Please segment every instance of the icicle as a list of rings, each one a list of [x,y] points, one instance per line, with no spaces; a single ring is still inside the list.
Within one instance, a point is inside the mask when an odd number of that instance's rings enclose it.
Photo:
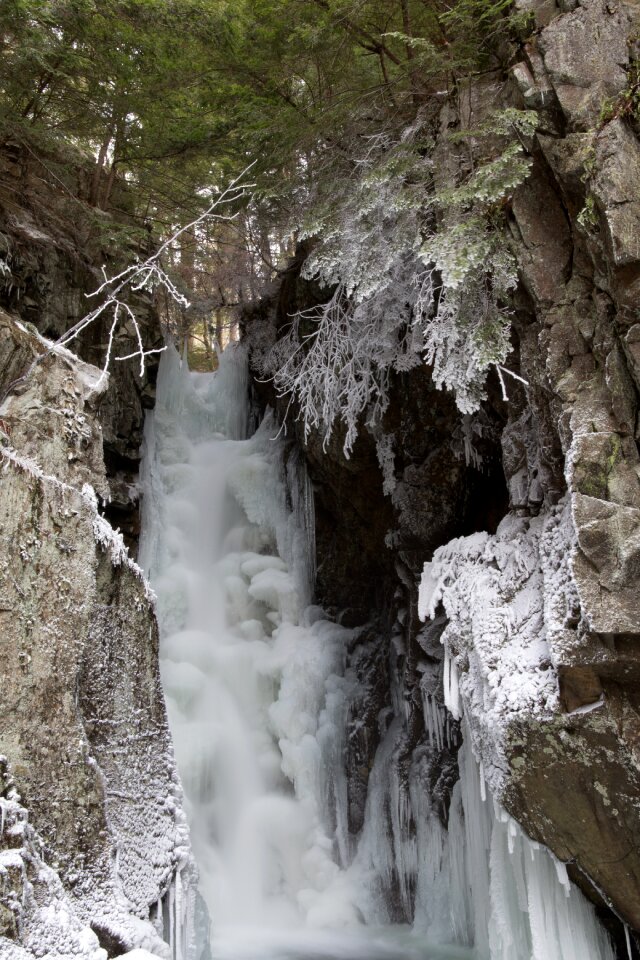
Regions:
[[[431,694],[425,694],[423,700],[423,711],[426,729],[430,745],[441,751],[448,742],[448,719],[444,716],[441,708],[435,699]]]
[[[422,690],[423,702],[423,712],[425,724],[430,746],[433,746],[435,738],[435,733],[433,716],[431,708],[431,697]]]
[[[508,843],[509,853],[513,856],[514,851],[515,839],[516,839],[518,830],[515,821],[510,818],[507,827]]]
[[[445,647],[444,655],[443,674],[443,693],[445,704],[449,710],[450,673],[451,671],[451,657],[447,648]]]
[[[624,924],[625,938],[628,956],[628,960],[633,960],[632,950],[629,929],[628,925],[626,923]]]
[[[183,937],[184,933],[183,912],[184,908],[183,903],[183,896],[181,870],[177,869],[175,877],[175,896],[174,900],[175,920],[174,928],[175,948],[174,952],[175,960],[184,960],[184,949]]]
[[[458,668],[455,659],[446,646],[445,647],[443,687],[445,705],[456,721],[461,719],[461,709],[458,678]]]
[[[484,766],[482,761],[480,761],[479,766],[480,791],[482,803],[486,802],[487,797],[486,794],[486,788],[484,772]]]
[[[172,880],[169,890],[168,904],[169,922],[169,943],[172,960],[176,960],[175,933],[175,906],[174,881]]]
[[[571,893],[571,887],[570,882],[565,864],[561,860],[554,858],[556,873],[559,881],[565,889],[565,894],[568,898]]]
[[[437,703],[433,697],[432,699],[432,707],[435,719],[435,727],[437,739],[437,744],[438,750],[442,750],[444,745],[443,736],[443,728],[442,713]]]

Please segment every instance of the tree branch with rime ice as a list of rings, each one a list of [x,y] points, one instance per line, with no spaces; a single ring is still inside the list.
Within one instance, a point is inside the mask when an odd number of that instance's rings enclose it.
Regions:
[[[512,347],[510,298],[518,282],[517,264],[505,235],[504,210],[515,188],[527,178],[532,160],[525,146],[537,123],[536,113],[508,108],[491,116],[480,129],[464,133],[482,147],[473,170],[445,188],[430,191],[435,163],[429,156],[428,130],[420,118],[395,141],[385,132],[360,144],[347,178],[333,181],[328,195],[309,193],[307,221],[299,224],[299,239],[314,239],[314,245],[303,265],[302,276],[328,289],[327,303],[294,314],[285,336],[266,344],[264,334],[254,333],[253,359],[264,377],[272,380],[279,394],[295,402],[306,434],[317,429],[326,447],[337,423],[345,428],[344,451],[348,457],[361,421],[376,430],[389,403],[388,388],[392,371],[406,371],[425,361],[430,365],[435,386],[452,391],[461,414],[474,413],[485,398],[487,374],[494,367],[506,400],[505,374],[526,385],[526,381],[504,365]]]
[[[146,360],[149,356],[164,351],[165,347],[146,349],[143,342],[142,332],[135,312],[127,301],[131,294],[163,288],[176,303],[186,309],[190,303],[173,281],[163,265],[162,258],[173,244],[184,234],[211,220],[232,221],[237,218],[238,213],[220,214],[220,209],[229,208],[247,197],[255,184],[243,182],[254,162],[245,168],[225,189],[217,193],[207,209],[197,217],[177,230],[145,261],[133,263],[114,276],[108,276],[103,266],[103,282],[86,297],[90,299],[103,297],[102,302],[82,318],[33,360],[27,371],[9,385],[2,399],[16,387],[28,379],[37,365],[52,353],[72,342],[103,315],[110,314],[111,318],[108,335],[106,352],[101,374],[93,389],[99,390],[107,376],[112,360],[119,361],[138,359],[140,376],[144,375]],[[135,349],[124,355],[113,357],[113,346],[119,324],[131,322],[135,339]]]
[[[346,431],[344,446],[347,454],[355,441],[359,416],[370,406],[381,413],[386,405],[386,374],[379,377],[371,362],[367,333],[373,335],[372,323],[364,321],[365,335],[354,340],[351,327],[358,322],[357,309],[345,294],[344,287],[340,284],[327,304],[299,312],[292,317],[289,333],[279,340],[270,356],[270,361],[278,368],[273,380],[279,395],[296,395],[299,406],[298,419],[302,419],[306,438],[313,428],[320,431],[325,449],[330,439],[336,421],[342,421]]]

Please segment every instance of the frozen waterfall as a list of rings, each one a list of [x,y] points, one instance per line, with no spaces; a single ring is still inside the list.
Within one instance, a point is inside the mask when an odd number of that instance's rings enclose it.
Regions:
[[[216,374],[191,374],[171,347],[161,360],[155,412],[148,417],[143,472],[143,530],[140,558],[156,593],[161,636],[161,670],[202,893],[211,917],[210,941],[173,949],[176,960],[202,960],[210,949],[214,960],[253,960],[259,958],[382,960],[453,958],[484,960],[612,960],[611,950],[589,906],[546,852],[533,846],[482,792],[475,761],[464,747],[447,832],[432,810],[422,771],[424,759],[446,736],[447,722],[426,699],[430,734],[402,784],[394,760],[404,732],[400,709],[387,724],[370,775],[364,827],[358,837],[349,836],[344,743],[358,681],[349,661],[358,635],[326,619],[311,603],[314,553],[313,496],[303,465],[285,451],[270,417],[248,438],[247,368],[243,348],[234,344],[225,351]],[[414,927],[391,925],[384,895],[391,885]]]

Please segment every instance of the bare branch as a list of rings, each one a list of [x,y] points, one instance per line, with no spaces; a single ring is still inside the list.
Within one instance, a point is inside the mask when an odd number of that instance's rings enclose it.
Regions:
[[[204,212],[176,231],[145,261],[131,264],[114,276],[109,277],[102,266],[103,281],[95,290],[85,296],[89,299],[105,295],[104,301],[83,317],[35,358],[24,374],[10,384],[1,399],[30,377],[36,367],[57,348],[72,342],[105,312],[112,311],[112,320],[109,331],[106,355],[101,374],[93,389],[99,389],[107,376],[113,350],[113,344],[119,323],[124,315],[132,324],[137,343],[137,350],[114,359],[121,360],[140,357],[140,376],[144,374],[146,356],[160,352],[165,348],[145,349],[139,324],[136,315],[125,299],[128,294],[162,287],[179,306],[185,309],[189,307],[189,301],[179,290],[162,265],[161,257],[183,234],[212,219],[220,221],[233,221],[238,216],[238,212],[228,215],[217,212],[222,208],[228,207],[247,197],[255,184],[242,182],[249,171],[255,164],[256,160],[245,168],[225,189],[218,193]]]

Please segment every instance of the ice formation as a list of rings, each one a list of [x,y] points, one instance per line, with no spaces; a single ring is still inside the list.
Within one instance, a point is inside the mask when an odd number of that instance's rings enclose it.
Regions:
[[[178,765],[185,787],[192,840],[200,868],[200,884],[219,941],[223,929],[356,923],[347,878],[333,859],[333,841],[325,822],[324,802],[335,789],[325,751],[331,751],[336,734],[331,711],[333,687],[344,670],[346,631],[309,606],[313,526],[311,490],[300,462],[290,459],[284,464],[282,445],[272,439],[278,431],[268,417],[251,439],[246,439],[246,361],[241,347],[227,349],[215,376],[190,374],[172,349],[161,362],[156,410],[146,426],[142,560],[158,596],[162,670]]]
[[[552,604],[570,604],[572,583],[565,565],[550,561],[550,556],[557,551],[558,530],[566,523],[566,505],[561,504],[547,513],[530,519],[507,515],[493,536],[483,532],[456,539],[436,551],[432,562],[425,564],[419,595],[419,614],[422,620],[433,616],[441,602],[449,622],[443,634],[445,666],[444,692],[446,705],[456,719],[461,718],[463,701],[469,705],[469,729],[476,754],[484,756],[487,779],[497,793],[509,771],[501,749],[505,725],[519,717],[549,717],[557,704],[558,691],[557,676],[552,667],[551,633],[562,620],[562,612],[551,609]]]
[[[458,671],[459,648],[449,644],[445,628],[444,703],[440,667],[423,668],[417,707],[406,702],[402,663],[406,660],[401,615],[390,643],[391,703],[378,715],[379,744],[369,777],[362,828],[356,837],[349,832],[346,738],[361,722],[357,713],[367,697],[361,665],[376,654],[372,640],[331,622],[310,602],[313,577],[313,495],[303,466],[279,440],[271,416],[248,438],[246,357],[237,344],[223,353],[216,375],[190,373],[173,349],[161,361],[156,410],[147,422],[141,560],[158,595],[163,678],[202,892],[211,916],[211,946],[216,960],[249,960],[265,957],[473,958],[477,960],[612,960],[611,950],[590,906],[568,880],[563,865],[530,841],[491,798],[491,780],[473,759],[471,734],[466,726],[447,829],[429,787],[439,751],[457,747],[455,719],[473,694],[513,710],[542,711],[554,692],[540,664],[547,651],[542,633],[537,544],[547,534],[543,522],[516,523],[494,538],[481,534],[442,550],[424,578],[420,611],[426,616],[445,595],[447,610],[461,617],[465,590],[474,589],[486,605],[477,624],[464,620],[478,649],[487,655],[469,674]],[[414,709],[423,711],[422,734],[408,736]],[[173,957],[187,960],[174,937]],[[436,643],[426,627],[421,643]]]
[[[459,753],[460,779],[454,788],[449,825],[450,860],[452,871],[451,902],[457,940],[474,944],[474,956],[486,960],[614,960],[614,954],[607,935],[597,920],[593,907],[569,880],[565,866],[544,847],[531,841],[492,797],[484,781],[482,768],[472,756],[470,731],[465,730],[463,745]]]

